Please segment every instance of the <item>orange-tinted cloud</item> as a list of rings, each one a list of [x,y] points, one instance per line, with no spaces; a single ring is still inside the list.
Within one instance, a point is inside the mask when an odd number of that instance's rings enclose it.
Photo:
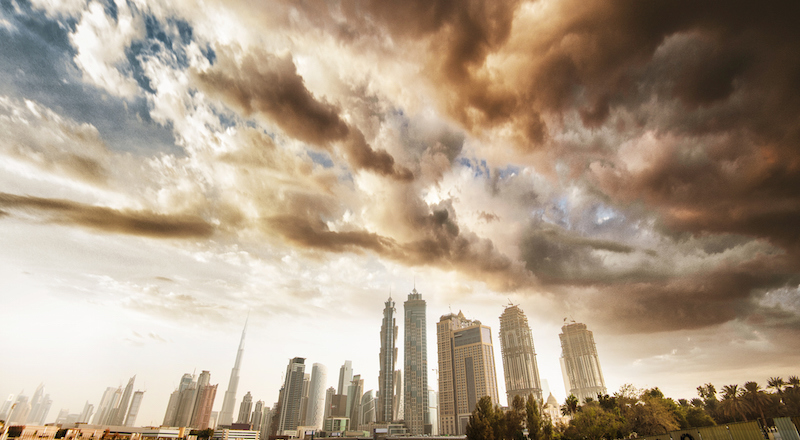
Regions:
[[[49,222],[73,226],[78,226],[99,231],[166,239],[173,238],[181,239],[210,237],[213,233],[215,228],[200,217],[188,215],[166,215],[144,210],[134,211],[118,210],[106,207],[88,205],[71,201],[0,193],[0,206],[10,212],[17,211],[28,212]]]

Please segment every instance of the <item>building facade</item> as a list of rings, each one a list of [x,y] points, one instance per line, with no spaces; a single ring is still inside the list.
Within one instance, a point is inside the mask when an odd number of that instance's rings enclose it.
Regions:
[[[572,321],[564,325],[560,336],[562,350],[561,365],[567,394],[574,394],[581,403],[588,397],[596,399],[598,394],[606,394],[606,389],[592,332],[588,330],[586,325]]]
[[[442,316],[437,324],[437,336],[439,368],[439,435],[463,435],[470,416],[480,398],[490,396],[493,405],[499,405],[495,363],[490,328],[477,321],[467,320],[460,311],[458,315],[452,314]]]
[[[509,408],[514,397],[518,395],[526,400],[531,393],[539,402],[543,401],[542,390],[531,330],[526,316],[518,306],[512,305],[505,308],[500,317],[500,341],[508,404]]]
[[[305,421],[305,426],[312,426],[318,429],[322,429],[325,416],[325,407],[326,393],[325,386],[327,382],[327,370],[325,366],[319,363],[312,364],[312,370],[309,387],[308,400]]]
[[[347,395],[347,390],[352,380],[353,374],[352,362],[350,360],[346,360],[340,368],[338,383],[337,394],[342,395]]]
[[[291,359],[287,367],[284,385],[283,395],[277,429],[279,434],[289,431],[295,431],[299,425],[301,413],[301,405],[305,373],[305,358],[296,357]]]
[[[426,326],[426,303],[421,294],[414,288],[404,303],[404,421],[411,435],[429,434],[431,430],[428,410],[427,351]]]
[[[398,328],[396,324],[395,316],[396,314],[395,303],[390,296],[385,303],[385,307],[383,311],[383,319],[380,334],[381,342],[379,358],[380,364],[378,394],[376,412],[376,417],[378,422],[391,422],[395,413],[394,408],[394,380],[397,355],[397,349],[396,345]]]

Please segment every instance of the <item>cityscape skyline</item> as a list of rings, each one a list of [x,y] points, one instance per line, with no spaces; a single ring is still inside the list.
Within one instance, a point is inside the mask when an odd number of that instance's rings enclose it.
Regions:
[[[444,357],[455,359],[460,366],[467,356],[489,356],[488,360],[467,359],[467,368],[476,368],[472,375],[464,371],[451,373],[450,377],[473,377],[479,372],[488,382],[483,385],[477,385],[478,394],[487,391],[495,404],[504,405],[499,392],[495,356],[501,357],[500,368],[504,369],[506,361],[502,354],[496,355],[492,349],[494,337],[499,343],[504,337],[511,341],[518,337],[523,346],[521,350],[514,350],[511,354],[529,353],[524,347],[525,328],[529,325],[524,313],[517,304],[503,305],[503,312],[498,318],[501,329],[496,336],[491,336],[491,329],[477,320],[466,319],[462,313],[443,315],[437,324],[437,353],[442,349],[442,331],[451,332],[450,340],[455,342],[453,353],[446,352]],[[561,362],[564,396],[568,395],[571,387],[580,400],[599,391],[613,394],[614,389],[606,389],[593,335],[584,324],[565,318],[559,336],[561,343]],[[284,376],[286,380],[280,388],[281,395],[287,387],[294,392],[284,395],[284,403],[289,402],[289,406],[281,409],[273,421],[285,429],[296,429],[305,419],[305,426],[316,426],[305,417],[311,410],[311,387],[318,394],[319,416],[323,411],[323,401],[330,403],[324,396],[319,399],[329,381],[325,375],[326,366],[313,362],[313,374],[303,373],[305,358],[291,358]],[[207,425],[212,411],[217,385],[210,385],[210,372],[205,369],[199,376],[185,373],[166,407],[166,415],[162,423],[141,424],[151,426],[187,426],[199,429]],[[145,392],[138,390],[133,394],[135,375],[129,379],[125,389],[108,387],[99,403],[99,410],[94,416],[94,424],[118,426],[133,426]],[[345,360],[341,367],[338,382],[351,377],[349,393],[357,397],[345,395],[349,415],[358,423],[367,423],[362,419],[369,416],[371,421],[376,421],[377,389],[366,389],[361,374],[353,375],[352,360]],[[251,392],[247,391],[243,399],[238,405],[238,419],[234,418],[234,423],[252,424],[256,418],[260,420],[262,407],[266,412],[262,415],[269,416],[274,407],[263,401],[254,402]],[[467,398],[463,382],[459,398],[464,401],[459,406],[464,407],[460,411],[445,413],[445,421],[450,420],[451,428],[445,427],[444,432],[451,434],[463,433],[469,411],[465,409],[464,402],[474,403],[481,396],[477,395]],[[55,420],[64,423],[83,420],[91,416],[94,406],[87,401],[81,414],[69,414],[67,409],[60,410]],[[437,422],[442,418],[442,410],[438,405],[443,399],[438,393],[438,380],[430,390],[435,391],[429,398],[438,400],[434,406],[437,416],[430,416],[432,421]],[[234,363],[234,372],[238,372],[241,365],[247,323],[245,323]],[[38,410],[29,404],[23,417],[32,418],[47,417],[47,410]],[[37,387],[31,402],[53,402],[44,394],[44,383]],[[381,341],[385,340],[385,331],[387,312],[393,305],[391,299],[384,303],[384,318],[379,331]],[[413,305],[423,300],[421,294],[414,288],[408,296]],[[551,389],[544,378],[545,387],[539,388],[544,395],[559,394],[557,389]],[[383,365],[383,356],[375,370],[377,378]],[[429,369],[441,375],[441,356],[438,367]],[[441,325],[446,322],[454,322],[446,331]],[[10,395],[4,406],[6,411],[13,399]],[[468,345],[477,343],[477,352]],[[535,353],[531,365],[536,370]],[[353,407],[358,400],[364,407]],[[449,406],[455,406],[452,398],[444,397],[450,400]],[[305,395],[308,400],[300,400],[301,393]],[[589,376],[588,379],[575,379],[579,376]],[[184,396],[184,390],[190,392],[190,397]],[[211,396],[201,397],[207,390]],[[594,382],[598,382],[597,389],[592,388]],[[276,391],[274,406],[279,398]],[[213,424],[219,422],[214,414]],[[335,392],[335,388],[331,386],[329,392]],[[253,412],[254,404],[259,415]],[[448,389],[451,394],[453,389],[449,384]],[[531,391],[537,395],[535,386]],[[28,398],[23,396],[24,402],[28,402]]]
[[[334,372],[346,359],[363,384],[345,380],[368,406],[378,401],[381,314],[387,297],[395,294],[398,331],[397,388],[411,389],[423,408],[427,393],[418,378],[437,388],[436,322],[440,316],[461,314],[492,328],[495,366],[501,366],[499,328],[504,304],[517,304],[529,322],[543,392],[564,401],[560,338],[564,320],[584,323],[593,334],[608,392],[630,382],[639,387],[659,386],[666,395],[691,399],[703,383],[722,385],[792,375],[800,360],[800,105],[800,33],[796,32],[797,3],[779,2],[768,9],[742,1],[729,8],[669,1],[531,0],[444,2],[317,2],[217,0],[10,0],[0,2],[0,251],[0,303],[5,311],[0,339],[0,398],[24,392],[33,415],[50,419],[107,418],[116,405],[135,407],[136,424],[160,424],[173,392],[211,374],[210,385],[195,385],[194,407],[185,406],[181,417],[234,420],[247,391],[265,415],[275,402],[291,359],[305,358],[307,375],[315,362],[328,367],[327,385],[338,386]],[[416,289],[424,297],[426,319],[414,344],[427,348],[427,366],[409,376],[404,356],[405,296]],[[498,394],[506,397],[505,377],[497,370]],[[112,419],[126,423],[118,407]]]

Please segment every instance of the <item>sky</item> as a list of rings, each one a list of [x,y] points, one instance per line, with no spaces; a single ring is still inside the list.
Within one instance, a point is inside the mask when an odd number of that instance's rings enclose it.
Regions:
[[[660,387],[668,397],[693,398],[702,383],[721,385],[800,374],[800,51],[799,4],[668,0],[404,1],[84,0],[0,0],[0,301],[2,305],[0,395],[31,393],[42,382],[53,400],[49,421],[64,407],[78,414],[86,401],[97,405],[106,387],[123,385],[136,374],[136,388],[146,390],[137,424],[160,424],[169,396],[183,374],[211,370],[211,383],[220,383],[214,410],[219,410],[246,317],[249,321],[237,403],[248,390],[255,399],[274,404],[289,358],[303,357],[328,367],[328,384],[335,385],[340,364],[349,359],[369,390],[377,388],[380,321],[385,300],[392,295],[398,310],[415,286],[427,302],[429,382],[436,389],[435,324],[441,315],[460,311],[498,331],[503,305],[519,304],[531,324],[540,373],[559,402],[565,398],[558,335],[565,318],[584,323],[593,331],[607,386]],[[499,343],[494,342],[500,396],[504,396]]]

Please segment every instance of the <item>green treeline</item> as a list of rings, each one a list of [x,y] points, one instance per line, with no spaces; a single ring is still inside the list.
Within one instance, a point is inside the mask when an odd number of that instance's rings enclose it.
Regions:
[[[793,375],[786,381],[779,377],[769,378],[766,389],[751,380],[743,385],[725,385],[719,392],[713,384],[707,384],[697,387],[698,397],[690,400],[668,398],[657,388],[641,390],[626,384],[612,395],[598,395],[596,399],[587,399],[581,404],[575,396],[569,395],[560,409],[562,416],[571,416],[568,424],[551,421],[542,411],[541,404],[530,396],[526,401],[517,395],[506,411],[492,405],[489,397],[484,397],[478,402],[466,428],[467,440],[538,440],[609,440],[663,434],[675,430],[752,420],[759,420],[763,426],[770,426],[772,418],[800,415],[800,379]]]

